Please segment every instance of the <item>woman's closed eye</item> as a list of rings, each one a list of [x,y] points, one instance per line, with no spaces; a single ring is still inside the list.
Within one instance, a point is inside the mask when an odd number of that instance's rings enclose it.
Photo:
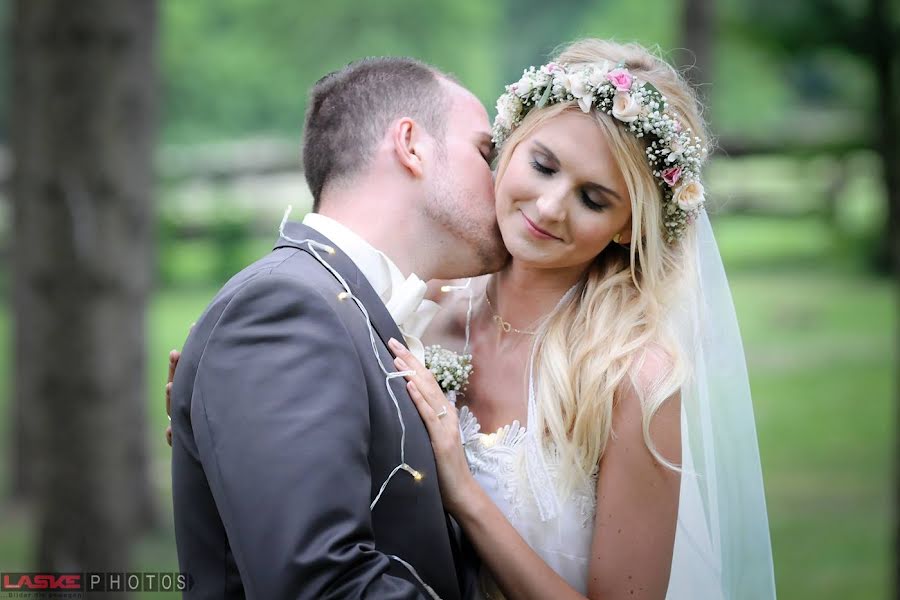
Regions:
[[[556,172],[554,169],[547,167],[539,162],[538,160],[534,159],[531,162],[532,167],[538,172],[544,175],[551,175]]]
[[[580,193],[580,198],[583,204],[589,209],[595,211],[602,211],[607,205],[593,201],[586,191],[582,189]]]
[[[606,205],[592,200],[590,195],[582,188],[579,192],[579,200],[589,209],[595,211],[602,211]],[[537,159],[532,159],[531,164],[533,169],[542,175],[547,176],[551,176],[556,173],[555,169],[546,166],[540,163]]]

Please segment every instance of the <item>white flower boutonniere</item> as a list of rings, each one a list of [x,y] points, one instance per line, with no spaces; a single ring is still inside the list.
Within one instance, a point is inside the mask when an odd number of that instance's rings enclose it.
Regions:
[[[433,345],[425,348],[425,365],[434,376],[438,384],[451,401],[455,401],[456,393],[465,390],[468,383],[469,377],[473,370],[471,353],[461,355],[449,349],[445,349],[438,345]]]

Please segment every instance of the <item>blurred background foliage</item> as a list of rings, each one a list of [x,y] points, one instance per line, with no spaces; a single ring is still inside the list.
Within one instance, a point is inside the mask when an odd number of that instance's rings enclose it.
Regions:
[[[884,38],[874,33],[873,14],[881,14],[894,49],[890,75],[896,93],[899,6],[877,0],[706,0],[708,53],[696,53],[698,78],[719,149],[708,170],[711,210],[741,319],[754,395],[771,524],[779,596],[788,599],[871,599],[896,597],[894,441],[897,346],[897,286],[890,262],[889,177],[895,167],[883,141],[900,142],[884,113],[885,76],[874,59]],[[163,388],[168,349],[180,347],[191,324],[227,277],[269,250],[285,206],[292,204],[298,220],[311,203],[299,169],[299,147],[307,90],[322,75],[364,55],[410,54],[454,74],[493,110],[494,98],[527,66],[544,62],[554,47],[584,35],[642,42],[681,66],[695,63],[684,21],[687,2],[604,0],[515,1],[441,0],[425,3],[406,0],[293,2],[278,0],[165,0],[160,2],[159,48],[162,112],[157,155],[155,284],[148,317],[148,405],[153,485],[163,517],[159,526],[136,537],[135,570],[164,571],[177,569],[171,520],[168,450],[164,442]],[[33,503],[20,500],[0,504],[0,571],[27,570],[38,546]],[[8,307],[10,208],[4,184],[0,210],[0,411],[11,405],[12,314]],[[0,146],[9,137],[11,80],[9,43],[0,44]],[[0,490],[10,487],[11,466],[0,448]],[[9,2],[1,1],[0,21],[7,36],[13,29]],[[10,158],[0,152],[0,176],[7,182]],[[0,424],[2,438],[12,437],[12,419]]]
[[[563,0],[553,6],[534,0],[489,3],[440,0],[426,4],[395,0],[373,3],[346,2],[288,3],[275,0],[203,0],[163,3],[162,57],[165,86],[164,140],[190,142],[267,133],[295,140],[300,132],[307,90],[321,75],[361,56],[388,54],[414,55],[458,76],[490,107],[503,84],[516,78],[524,67],[541,63],[556,46],[585,35],[657,45],[665,56],[680,46],[680,3],[655,0],[640,3]],[[840,34],[829,35],[830,28],[846,33],[848,22],[844,14],[821,13],[814,2],[723,0],[716,3],[716,30],[710,92],[711,119],[718,133],[783,138],[786,124],[809,117],[810,109],[841,111],[832,116],[856,115],[851,119],[824,118],[808,127],[851,131],[860,124],[858,110],[872,105],[875,88],[872,75]],[[849,4],[845,14],[861,20],[864,3]]]

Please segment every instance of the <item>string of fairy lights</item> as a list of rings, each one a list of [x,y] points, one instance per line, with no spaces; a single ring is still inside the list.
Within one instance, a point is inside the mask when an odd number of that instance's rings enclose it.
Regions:
[[[468,305],[466,317],[465,338],[465,342],[462,354],[464,355],[468,354],[470,342],[471,319],[473,307],[473,295],[471,286],[472,278],[467,278],[464,284],[456,286],[450,285],[445,285],[440,288],[441,291],[445,293],[453,291],[468,291]]]
[[[415,371],[394,371],[386,368],[378,351],[375,331],[368,312],[360,299],[354,296],[344,277],[320,255],[319,250],[333,256],[336,252],[333,247],[311,239],[298,240],[287,235],[284,230],[293,206],[288,206],[279,227],[281,237],[300,246],[306,245],[314,258],[333,275],[344,289],[337,296],[340,301],[352,300],[364,316],[367,326],[372,350],[378,365],[385,377],[385,387],[395,407],[401,428],[400,451],[400,463],[394,467],[381,485],[378,493],[370,505],[370,511],[375,508],[392,478],[400,471],[408,472],[416,482],[423,478],[422,473],[406,463],[405,454],[406,428],[399,402],[391,386],[391,380],[413,375]],[[434,600],[441,600],[439,595],[423,581],[412,565],[395,555],[387,555],[407,568]],[[442,291],[468,289],[470,280],[463,286],[443,286]],[[466,351],[468,348],[470,319],[467,315],[466,334]],[[472,300],[470,293],[469,303],[470,313]]]

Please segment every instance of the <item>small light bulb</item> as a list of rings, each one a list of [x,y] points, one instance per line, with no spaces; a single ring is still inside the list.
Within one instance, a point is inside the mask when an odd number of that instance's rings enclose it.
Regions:
[[[349,297],[350,295],[347,291],[343,291],[338,294],[338,299],[342,301]]]
[[[406,463],[402,463],[399,467],[409,473],[416,481],[420,481],[424,476],[423,474]]]
[[[445,285],[440,287],[441,292],[448,292],[453,290],[453,286]]]

